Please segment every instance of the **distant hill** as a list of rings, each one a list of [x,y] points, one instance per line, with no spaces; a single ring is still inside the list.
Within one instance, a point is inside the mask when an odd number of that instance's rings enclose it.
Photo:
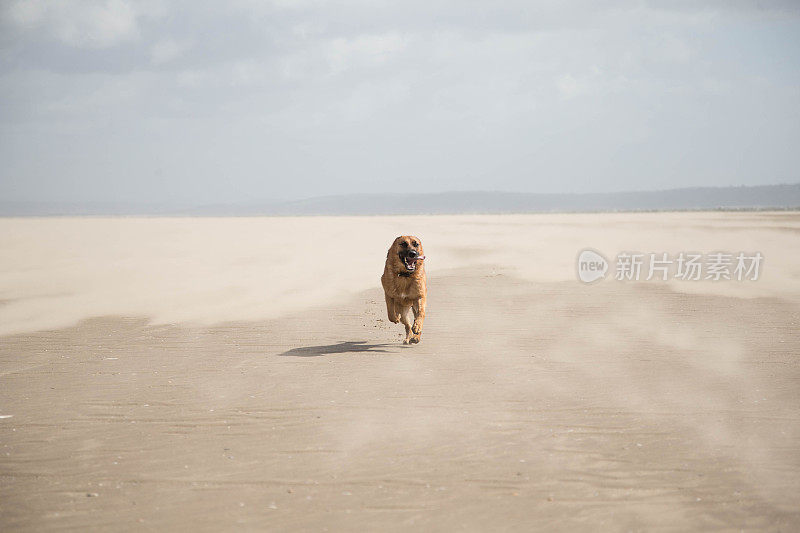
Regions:
[[[195,206],[181,206],[152,204],[92,203],[0,202],[0,216],[107,215],[219,216],[358,215],[425,214],[487,214],[565,212],[636,211],[746,209],[800,209],[800,183],[783,185],[684,188],[658,191],[644,191],[609,193],[550,194],[498,192],[453,192],[418,194],[359,194],[317,197],[299,201],[242,203]]]

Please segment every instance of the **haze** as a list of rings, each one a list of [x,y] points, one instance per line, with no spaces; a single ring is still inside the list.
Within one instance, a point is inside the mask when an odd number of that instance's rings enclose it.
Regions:
[[[0,12],[0,195],[6,201],[87,201],[166,202],[190,204],[296,199],[329,194],[490,190],[548,193],[610,192],[696,186],[760,185],[797,182],[800,158],[800,9],[796,2],[637,2],[405,2],[349,1],[332,4],[309,0],[264,2],[56,1],[3,1]]]

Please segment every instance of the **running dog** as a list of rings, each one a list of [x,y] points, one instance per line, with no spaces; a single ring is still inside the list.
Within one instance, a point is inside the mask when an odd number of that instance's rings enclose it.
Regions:
[[[381,280],[384,289],[388,318],[393,323],[401,322],[405,325],[406,336],[402,344],[415,344],[420,342],[425,313],[427,291],[424,264],[425,257],[420,239],[413,236],[401,236],[396,238],[388,251],[384,271]],[[413,323],[410,317],[413,311]]]

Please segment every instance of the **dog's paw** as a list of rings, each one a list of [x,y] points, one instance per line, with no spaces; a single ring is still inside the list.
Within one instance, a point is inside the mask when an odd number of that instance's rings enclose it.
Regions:
[[[421,337],[420,334],[415,334],[409,338],[409,343],[412,344],[416,344],[420,342],[421,341]]]
[[[407,345],[410,344],[410,340],[409,338],[405,338],[403,341],[403,345]]]

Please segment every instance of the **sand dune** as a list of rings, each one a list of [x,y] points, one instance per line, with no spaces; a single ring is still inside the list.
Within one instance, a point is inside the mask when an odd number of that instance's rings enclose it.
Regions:
[[[235,219],[0,219],[0,416],[0,488],[0,524],[3,530],[134,529],[218,531],[222,529],[437,530],[792,530],[800,527],[800,339],[800,264],[796,247],[800,216],[793,213],[656,213],[652,214]],[[575,279],[575,257],[586,246],[611,256],[621,251],[760,251],[765,258],[761,279],[754,282],[601,282],[586,286]],[[400,232],[424,238],[430,282],[429,314],[421,346],[400,346],[400,327],[386,322],[378,282],[387,245]]]

